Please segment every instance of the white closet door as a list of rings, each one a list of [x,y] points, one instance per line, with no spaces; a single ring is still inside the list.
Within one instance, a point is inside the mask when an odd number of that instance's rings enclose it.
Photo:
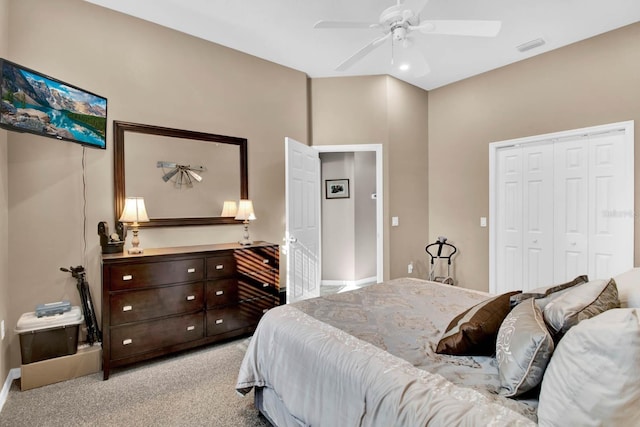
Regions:
[[[589,261],[589,278],[608,278],[628,270],[633,263],[633,205],[628,202],[633,200],[633,192],[628,186],[630,170],[633,166],[633,154],[627,151],[623,134],[618,133],[591,137],[589,143],[589,201],[588,205],[589,217],[588,229],[589,239],[588,257]]]
[[[630,121],[498,142],[490,144],[490,213],[491,217],[490,256],[490,291],[496,293],[518,289],[529,290],[535,287],[561,283],[587,273],[590,279],[606,279],[633,268],[634,259],[634,123]]]
[[[523,167],[523,195],[522,202],[523,224],[523,251],[522,290],[529,290],[552,283],[554,278],[553,264],[554,250],[553,232],[554,226],[553,206],[554,202],[554,176],[553,172],[554,158],[554,144],[550,141],[538,145],[522,147]]]
[[[520,288],[522,281],[522,267],[523,253],[522,246],[523,234],[522,195],[522,150],[518,147],[509,147],[498,151],[497,174],[497,189],[499,202],[502,208],[497,211],[496,223],[497,239],[500,245],[496,254],[497,258],[497,277],[498,293],[502,293],[512,289]]]
[[[555,143],[554,147],[555,155],[555,196],[553,209],[555,213],[555,230],[554,283],[561,283],[588,272],[588,206],[589,146],[584,138]]]

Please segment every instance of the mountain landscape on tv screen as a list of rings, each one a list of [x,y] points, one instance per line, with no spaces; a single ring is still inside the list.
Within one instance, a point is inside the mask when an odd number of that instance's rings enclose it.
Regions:
[[[106,99],[28,71],[13,65],[5,61],[2,68],[1,97],[0,111],[1,115],[0,122],[4,126],[39,134],[76,141],[104,148],[106,132]]]

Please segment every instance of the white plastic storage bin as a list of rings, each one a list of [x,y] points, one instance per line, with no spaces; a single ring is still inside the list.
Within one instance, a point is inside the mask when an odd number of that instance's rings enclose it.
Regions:
[[[80,325],[84,319],[79,306],[73,306],[70,311],[57,315],[38,318],[35,312],[24,313],[17,322],[15,332],[19,334],[21,350],[22,364],[27,364],[47,359],[74,354],[76,353]]]

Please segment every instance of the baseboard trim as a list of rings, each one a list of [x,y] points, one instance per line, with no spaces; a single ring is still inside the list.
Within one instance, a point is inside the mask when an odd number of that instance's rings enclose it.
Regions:
[[[375,283],[378,279],[374,276],[372,277],[356,280],[321,280],[321,286],[346,286],[351,287],[358,286],[369,283]]]
[[[8,397],[9,391],[14,380],[21,378],[21,368],[12,368],[9,372],[2,389],[0,392],[0,413]]]

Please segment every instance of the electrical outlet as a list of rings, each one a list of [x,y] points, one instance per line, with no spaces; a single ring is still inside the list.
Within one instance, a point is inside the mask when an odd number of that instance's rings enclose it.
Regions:
[[[5,322],[3,319],[0,323],[0,340],[4,340],[5,336]]]
[[[408,274],[412,274],[413,272],[413,264],[411,261],[408,265]]]

